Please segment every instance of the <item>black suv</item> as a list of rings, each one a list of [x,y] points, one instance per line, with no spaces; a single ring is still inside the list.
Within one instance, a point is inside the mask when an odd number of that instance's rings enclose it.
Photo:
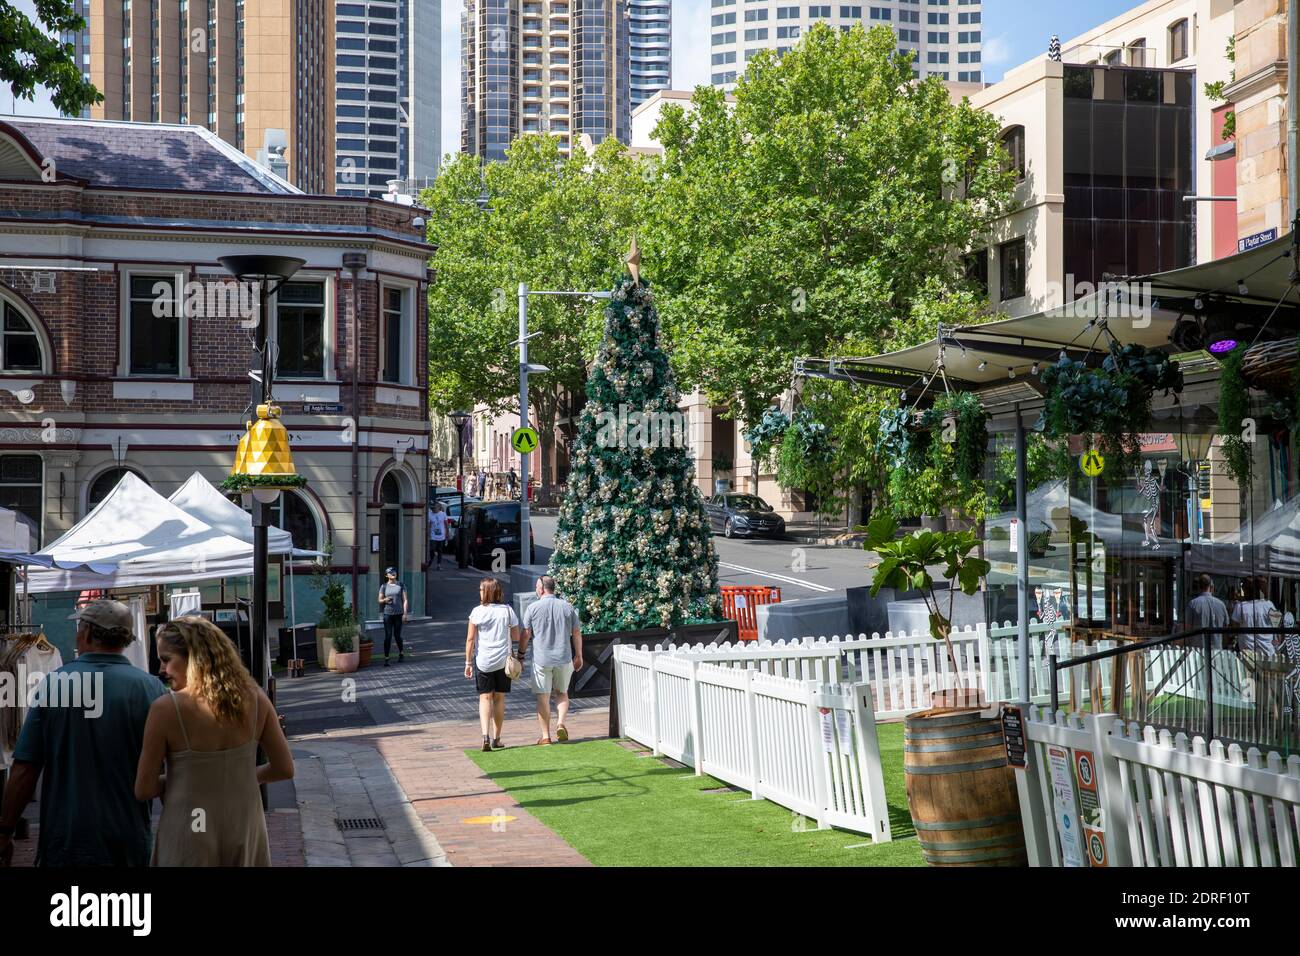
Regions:
[[[496,549],[501,549],[505,554],[507,566],[522,563],[522,551],[520,539],[520,504],[516,501],[468,502],[459,520],[456,537],[458,562],[463,566],[469,565],[482,570],[490,570]],[[530,546],[534,538],[530,524]]]

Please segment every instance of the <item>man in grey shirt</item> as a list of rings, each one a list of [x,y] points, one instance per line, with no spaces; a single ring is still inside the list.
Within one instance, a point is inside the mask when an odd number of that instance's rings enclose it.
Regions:
[[[1219,629],[1229,626],[1229,614],[1225,603],[1213,594],[1213,582],[1209,574],[1200,574],[1193,580],[1193,586],[1197,594],[1187,605],[1186,630],[1190,632],[1202,629]],[[1219,649],[1222,645],[1222,634],[1216,634],[1213,639],[1213,647]]]
[[[581,630],[575,609],[566,601],[556,596],[554,578],[546,574],[537,581],[538,600],[528,607],[523,620],[524,634],[520,644],[521,659],[529,644],[533,645],[532,679],[537,700],[537,713],[542,734],[538,744],[552,744],[550,729],[550,700],[553,692],[556,698],[557,721],[556,738],[561,741],[569,740],[569,735],[565,723],[569,707],[568,687],[572,675],[583,667]]]

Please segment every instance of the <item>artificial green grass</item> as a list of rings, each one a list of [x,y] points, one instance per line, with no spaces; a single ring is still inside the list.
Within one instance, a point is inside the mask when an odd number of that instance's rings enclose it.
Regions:
[[[872,845],[867,835],[841,830],[816,830],[816,823],[766,800],[752,800],[746,791],[705,792],[725,785],[709,776],[696,777],[690,769],[673,768],[649,755],[640,755],[611,740],[516,748],[489,753],[466,751],[467,755],[529,812],[597,866],[921,866],[922,858],[907,809],[902,760],[902,724],[879,725],[878,729],[893,842]]]

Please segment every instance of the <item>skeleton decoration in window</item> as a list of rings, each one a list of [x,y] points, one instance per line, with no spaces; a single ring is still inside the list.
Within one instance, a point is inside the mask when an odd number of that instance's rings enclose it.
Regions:
[[[1161,459],[1158,479],[1152,472],[1152,460],[1146,460],[1143,465],[1143,474],[1138,478],[1137,489],[1140,497],[1148,504],[1141,513],[1144,531],[1143,547],[1150,546],[1154,552],[1161,549],[1158,535],[1160,513],[1160,494],[1164,489],[1165,462]]]
[[[1048,657],[1056,652],[1056,644],[1058,636],[1057,624],[1059,620],[1059,605],[1061,600],[1062,592],[1059,587],[1052,591],[1046,591],[1039,586],[1034,592],[1037,605],[1037,616],[1040,623],[1048,626],[1049,630],[1044,633],[1043,654]]]

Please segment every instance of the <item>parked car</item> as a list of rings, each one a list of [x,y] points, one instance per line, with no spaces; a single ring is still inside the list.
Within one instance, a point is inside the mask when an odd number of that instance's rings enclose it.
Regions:
[[[786,532],[785,520],[769,505],[756,495],[730,492],[716,495],[706,500],[705,504],[713,531],[720,531],[728,538],[739,536],[759,536],[784,537]]]
[[[463,515],[458,516],[457,552],[459,563],[484,570],[490,569],[496,549],[504,550],[507,566],[522,563],[522,549],[520,539],[520,504],[516,501],[492,501],[471,503],[467,501]],[[530,546],[535,541],[530,524]]]
[[[430,507],[438,501],[446,502],[452,500],[459,500],[461,492],[454,487],[438,486],[429,488],[428,499],[428,503]],[[478,496],[472,495],[466,492],[464,497],[466,501],[475,501],[480,500]]]

